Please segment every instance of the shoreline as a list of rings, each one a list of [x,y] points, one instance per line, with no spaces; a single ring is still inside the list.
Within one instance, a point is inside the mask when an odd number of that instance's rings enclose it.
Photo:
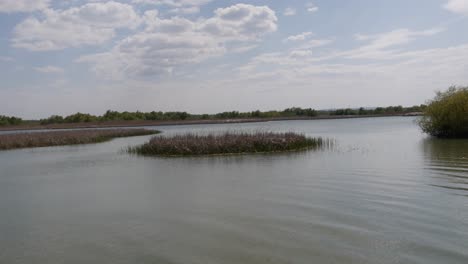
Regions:
[[[68,123],[45,125],[38,124],[10,126],[0,127],[0,131],[17,131],[40,130],[72,129],[83,129],[116,128],[135,127],[158,126],[196,125],[223,124],[252,123],[260,122],[281,121],[310,120],[324,120],[345,119],[364,118],[395,117],[400,116],[404,117],[419,116],[419,114],[414,114],[410,113],[408,114],[401,114],[365,115],[328,116],[302,117],[288,117],[266,118],[251,118],[229,119],[219,119],[203,120],[204,119],[193,120],[156,121],[139,120],[131,121],[110,121],[100,122],[78,123]]]
[[[151,135],[160,133],[160,131],[154,130],[143,129],[109,129],[87,130],[50,131],[41,133],[28,134],[29,133],[13,133],[0,135],[0,151],[4,151],[17,149],[62,146],[74,145],[93,144],[100,143],[111,140],[115,138]]]

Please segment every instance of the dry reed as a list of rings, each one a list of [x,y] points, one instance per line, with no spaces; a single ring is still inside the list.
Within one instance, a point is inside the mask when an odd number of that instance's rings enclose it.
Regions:
[[[321,138],[309,138],[304,135],[289,132],[287,133],[259,132],[255,133],[226,133],[218,135],[214,134],[204,135],[189,134],[170,136],[172,137],[159,136],[153,137],[148,143],[135,147],[131,147],[127,150],[131,153],[145,155],[168,156],[190,156],[209,155],[230,154],[253,153],[263,153],[291,151],[321,147],[329,143],[329,140],[325,140]]]
[[[98,143],[110,140],[114,138],[147,135],[159,133],[155,131],[143,129],[110,129],[100,130],[96,129],[94,130],[83,130],[61,131],[42,132],[30,133],[17,133],[0,135],[0,150],[23,148],[43,147],[52,146],[70,145],[94,143]]]

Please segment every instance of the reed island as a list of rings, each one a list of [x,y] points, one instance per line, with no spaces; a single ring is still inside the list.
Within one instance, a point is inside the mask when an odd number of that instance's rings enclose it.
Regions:
[[[187,134],[168,136],[154,136],[148,143],[138,146],[128,148],[128,152],[135,154],[154,156],[195,156],[218,155],[269,153],[295,151],[319,148],[331,143],[330,141],[322,138],[311,138],[304,135],[290,132],[286,133],[263,132],[249,133],[237,133],[227,132],[222,134],[206,134],[208,135]]]

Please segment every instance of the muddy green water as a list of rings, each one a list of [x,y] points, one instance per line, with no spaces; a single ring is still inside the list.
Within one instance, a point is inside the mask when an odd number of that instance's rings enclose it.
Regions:
[[[0,151],[0,263],[113,263],[198,263],[202,264],[247,263],[417,263],[425,264],[468,263],[468,140],[433,140],[421,134],[412,117],[337,120],[272,122],[248,124],[157,127],[166,133],[257,130],[302,132],[308,135],[334,138],[337,142],[333,149],[286,154],[191,158],[154,158],[131,156],[121,151],[125,146],[143,143],[149,136],[118,139],[103,144]]]

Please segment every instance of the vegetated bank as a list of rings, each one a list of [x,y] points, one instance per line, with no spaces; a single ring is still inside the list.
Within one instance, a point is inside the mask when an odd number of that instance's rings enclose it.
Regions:
[[[263,132],[249,133],[237,133],[227,132],[223,134],[212,134],[204,135],[190,134],[176,135],[167,137],[163,136],[155,136],[147,143],[140,146],[128,148],[128,152],[142,155],[165,156],[193,156],[216,155],[241,154],[268,153],[294,151],[318,148],[329,145],[333,142],[327,139],[306,137],[305,135],[290,132],[286,133]]]
[[[26,133],[4,134],[0,136],[0,150],[41,147],[54,146],[71,145],[95,143],[98,143],[110,140],[114,138],[148,135],[160,133],[159,131],[142,129],[109,129],[101,130],[95,129],[97,130],[83,130],[61,131]]]
[[[23,121],[21,118],[12,116],[8,116],[0,115],[0,127],[3,126],[10,126],[19,125],[23,123]]]
[[[453,86],[443,92],[438,92],[433,100],[429,102],[428,106],[425,108],[423,117],[419,120],[419,124],[423,132],[436,137],[443,138],[468,138],[468,87],[457,87]]]
[[[343,109],[317,110],[310,108],[291,107],[283,110],[259,111],[259,110],[248,112],[231,111],[214,114],[193,114],[185,112],[142,112],[138,111],[134,112],[121,112],[109,110],[102,115],[98,116],[85,113],[77,113],[67,116],[53,115],[47,118],[39,120],[22,120],[21,118],[13,117],[0,116],[0,130],[54,129],[85,128],[122,127],[169,125],[178,125],[228,123],[261,122],[264,121],[287,120],[333,119],[363,117],[399,116],[406,115],[416,115],[424,109],[425,105],[416,106],[411,107],[393,106],[386,107],[368,108],[363,107],[354,109],[348,108]]]
[[[322,110],[317,110],[310,108],[293,107],[282,110],[261,111],[259,110],[248,112],[231,111],[214,114],[193,114],[185,112],[142,112],[138,111],[134,112],[121,112],[109,110],[100,116],[83,113],[77,113],[65,117],[54,115],[48,118],[39,120],[41,125],[76,123],[110,122],[123,121],[180,121],[203,120],[207,121],[212,120],[240,119],[285,118],[290,118],[301,117],[308,118],[322,116],[358,116],[381,115],[400,115],[422,111],[425,107],[424,105],[408,107],[396,106],[369,108],[364,107],[353,109],[348,108],[344,109]]]

